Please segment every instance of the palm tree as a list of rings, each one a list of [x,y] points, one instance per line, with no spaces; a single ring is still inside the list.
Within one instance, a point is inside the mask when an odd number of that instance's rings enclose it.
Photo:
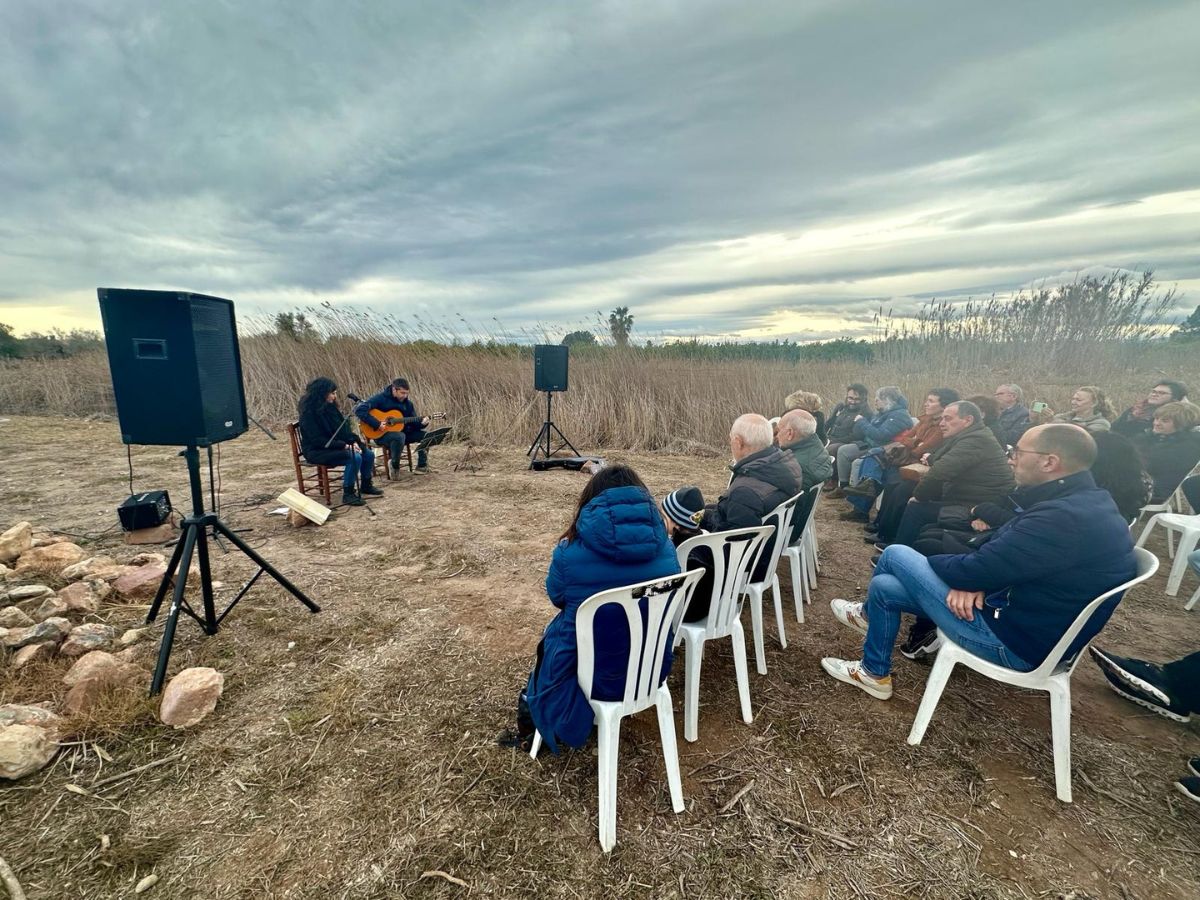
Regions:
[[[634,323],[634,316],[629,313],[629,308],[622,306],[614,309],[609,316],[608,323],[613,339],[618,346],[623,347],[628,346],[629,335]]]

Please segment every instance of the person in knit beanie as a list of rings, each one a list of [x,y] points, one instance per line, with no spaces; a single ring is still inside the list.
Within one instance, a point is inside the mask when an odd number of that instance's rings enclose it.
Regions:
[[[661,504],[663,516],[672,543],[677,547],[687,540],[702,533],[699,522],[704,512],[704,497],[697,486],[685,486],[665,496]],[[694,591],[683,621],[691,623],[706,620],[711,605],[714,567],[711,551],[704,547],[698,547],[689,552],[684,569],[703,569],[705,574],[698,583]]]

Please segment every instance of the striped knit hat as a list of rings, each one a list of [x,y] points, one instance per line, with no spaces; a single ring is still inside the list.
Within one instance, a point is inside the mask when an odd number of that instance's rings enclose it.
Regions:
[[[668,494],[663,501],[663,509],[667,516],[678,526],[688,529],[698,529],[704,510],[704,500],[700,489],[695,486],[686,486]]]

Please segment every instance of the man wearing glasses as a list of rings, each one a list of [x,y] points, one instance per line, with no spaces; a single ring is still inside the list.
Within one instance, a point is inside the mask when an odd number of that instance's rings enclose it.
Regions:
[[[1154,385],[1145,399],[1140,400],[1120,415],[1112,425],[1110,430],[1131,438],[1151,431],[1157,409],[1167,403],[1181,401],[1186,398],[1187,390],[1181,383],[1173,381],[1164,381]]]
[[[1002,384],[997,387],[993,395],[1000,409],[997,419],[997,428],[1002,438],[1002,443],[1008,446],[1015,446],[1024,432],[1030,427],[1030,412],[1023,402],[1023,389],[1015,384]]]
[[[863,603],[834,598],[830,605],[838,621],[866,635],[861,661],[825,657],[821,664],[828,674],[884,701],[892,696],[891,657],[904,613],[923,615],[933,620],[947,638],[992,663],[1027,672],[1040,665],[1080,612],[1095,597],[1132,578],[1137,570],[1129,529],[1110,494],[1096,485],[1089,470],[1096,457],[1096,443],[1084,429],[1069,424],[1048,424],[1028,429],[1011,453],[1010,463],[1018,488],[1013,496],[1019,508],[1015,517],[997,529],[996,536],[974,553],[925,557],[912,548],[896,545],[883,550]],[[1104,604],[1081,631],[1068,653],[1072,653],[1100,631],[1119,601],[1119,595]]]

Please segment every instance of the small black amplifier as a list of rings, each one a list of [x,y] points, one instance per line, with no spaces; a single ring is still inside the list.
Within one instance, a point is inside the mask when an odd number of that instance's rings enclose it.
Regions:
[[[155,527],[167,521],[172,510],[168,492],[164,491],[152,491],[129,496],[117,509],[122,529],[127,532]]]

